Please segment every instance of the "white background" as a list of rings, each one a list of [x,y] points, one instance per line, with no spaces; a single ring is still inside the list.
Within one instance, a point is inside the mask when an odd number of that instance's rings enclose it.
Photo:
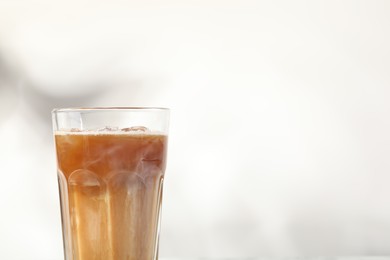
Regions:
[[[164,257],[196,256],[225,257],[283,255],[389,255],[390,246],[390,1],[126,1],[122,0],[16,1],[0,0],[0,211],[0,259],[62,259],[62,245],[59,204],[54,151],[51,134],[50,112],[53,107],[86,106],[161,106],[171,108],[169,159],[165,186],[160,254]]]

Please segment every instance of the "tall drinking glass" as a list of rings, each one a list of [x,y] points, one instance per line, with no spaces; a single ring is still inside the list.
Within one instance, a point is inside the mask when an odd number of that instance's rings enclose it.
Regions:
[[[162,108],[91,108],[55,109],[52,113],[58,170],[65,260],[158,260],[158,242],[162,192],[166,159],[169,110]]]

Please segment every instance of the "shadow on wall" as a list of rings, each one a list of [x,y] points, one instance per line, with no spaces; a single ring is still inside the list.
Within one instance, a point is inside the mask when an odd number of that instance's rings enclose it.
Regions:
[[[14,71],[6,66],[5,61],[3,57],[0,52],[0,126],[4,120],[12,113],[12,109],[16,108],[17,102],[17,84],[15,78]]]
[[[24,106],[39,118],[43,120],[51,120],[48,116],[48,111],[55,107],[68,106],[80,106],[80,104],[88,104],[103,93],[105,89],[102,87],[91,87],[92,91],[81,95],[77,93],[69,93],[69,95],[55,96],[42,91],[42,88],[36,88],[32,82],[30,82],[22,72],[22,68],[17,68],[10,66],[0,54],[0,107],[0,124],[5,121],[7,117],[13,114],[20,105]]]
[[[113,87],[107,82],[98,83],[94,82],[75,85],[69,86],[63,85],[57,86],[41,84],[30,79],[28,73],[28,68],[25,68],[21,65],[14,66],[14,63],[8,62],[13,57],[8,57],[0,54],[0,125],[11,115],[15,113],[22,113],[27,110],[29,116],[33,116],[37,120],[45,124],[50,124],[51,117],[47,115],[53,108],[64,107],[71,107],[92,106],[96,99],[102,98],[109,91],[113,90]],[[114,85],[114,91],[118,91],[115,87]]]

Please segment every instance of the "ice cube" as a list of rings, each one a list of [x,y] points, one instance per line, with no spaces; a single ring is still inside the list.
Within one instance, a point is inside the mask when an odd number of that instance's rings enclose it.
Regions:
[[[119,129],[118,127],[114,127],[106,126],[97,130],[100,132],[107,131],[109,132],[114,131],[118,131]]]
[[[132,126],[134,127],[122,128],[121,131],[126,132],[147,132],[150,130],[146,127],[142,126]]]

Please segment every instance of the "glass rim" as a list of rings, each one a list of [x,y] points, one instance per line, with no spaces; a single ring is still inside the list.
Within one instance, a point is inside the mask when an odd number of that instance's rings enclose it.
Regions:
[[[84,112],[103,111],[170,111],[170,109],[169,108],[159,107],[71,107],[69,108],[56,108],[52,109],[51,113],[72,112]]]

